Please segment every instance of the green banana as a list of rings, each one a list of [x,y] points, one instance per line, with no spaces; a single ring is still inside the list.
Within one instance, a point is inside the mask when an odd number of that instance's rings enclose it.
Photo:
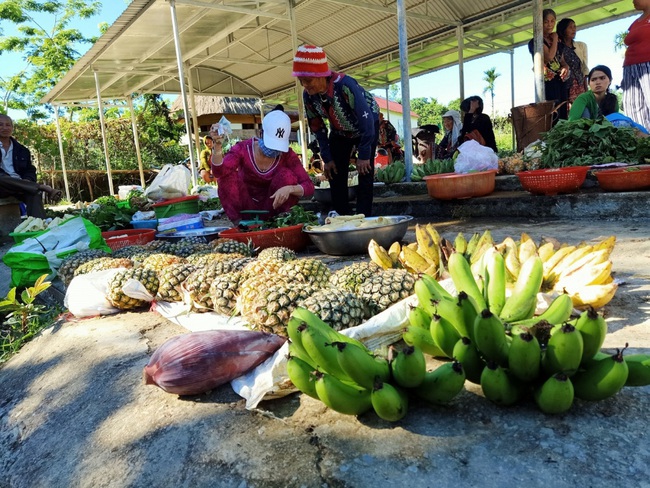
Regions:
[[[311,397],[319,400],[319,398],[316,392],[314,375],[315,371],[309,364],[298,357],[293,356],[289,356],[287,363],[287,372],[290,380],[297,389]]]
[[[308,324],[302,332],[302,343],[304,348],[312,359],[319,371],[331,374],[342,380],[353,382],[353,379],[340,367],[338,359],[338,349],[332,345],[330,338],[323,334],[320,329]]]
[[[650,385],[650,354],[637,354],[635,355],[627,355],[624,359],[628,367],[628,375],[625,386],[645,386]]]
[[[460,292],[458,295],[458,304],[461,309],[463,317],[463,326],[456,328],[462,337],[466,337],[473,340],[474,330],[474,324],[481,311],[473,298],[468,295],[464,292]]]
[[[302,345],[302,340],[299,346],[297,342],[289,341],[289,354],[290,356],[299,358],[303,361],[310,365],[311,369],[317,369],[314,361],[308,354]]]
[[[462,336],[468,336],[469,333],[466,326],[463,311],[458,300],[453,298],[444,298],[444,297],[435,303],[435,310],[434,315],[438,315],[442,317],[452,324],[452,325],[458,332]]]
[[[574,397],[574,390],[573,385],[569,377],[563,373],[558,373],[548,378],[534,393],[534,400],[542,412],[549,414],[557,414],[565,412],[569,410],[573,403]]]
[[[484,254],[484,258],[486,281],[486,285],[484,289],[486,298],[487,306],[492,313],[499,316],[505,304],[506,298],[506,271],[504,257],[492,247]]]
[[[506,406],[512,405],[518,401],[522,395],[522,391],[518,384],[509,376],[505,369],[493,362],[489,362],[484,369],[481,375],[480,384],[484,395],[487,399],[496,404]]]
[[[402,337],[405,343],[410,346],[415,346],[421,349],[425,353],[435,357],[445,357],[444,353],[434,342],[429,330],[414,326],[410,326],[403,330],[403,335]]]
[[[562,372],[570,376],[574,374],[579,368],[582,356],[584,346],[582,336],[578,330],[573,325],[566,323],[555,333],[549,339],[542,363],[544,368],[549,374],[553,374]]]
[[[423,307],[418,306],[410,308],[408,317],[410,326],[417,327],[424,329],[428,331],[429,330],[432,314],[429,314]]]
[[[439,315],[434,314],[431,321],[430,330],[434,343],[443,351],[446,357],[451,358],[453,357],[453,350],[455,345],[461,336],[453,325],[447,320]]]
[[[398,421],[406,416],[408,409],[408,397],[404,392],[388,383],[382,381],[378,379],[375,383],[370,396],[372,406],[375,412],[381,419],[392,422]]]
[[[429,275],[425,274],[420,278],[428,288],[435,300],[439,300],[443,297],[449,298],[453,298],[453,296],[433,277]]]
[[[426,362],[423,351],[419,347],[413,346],[406,346],[399,352],[395,348],[391,348],[392,358],[390,362],[392,377],[399,386],[406,388],[413,388],[419,386],[422,382],[426,373]]]
[[[480,380],[481,374],[485,366],[485,362],[481,358],[478,351],[469,338],[465,337],[461,337],[454,347],[453,352],[453,358],[462,364],[467,380],[476,384],[480,384]]]
[[[335,342],[332,344],[337,352],[338,351],[337,357],[339,365],[345,374],[355,382],[365,388],[372,389],[377,377],[386,382],[390,377],[390,368],[387,359],[372,356],[368,351],[353,344],[342,342]]]
[[[533,325],[541,321],[546,321],[551,324],[555,325],[564,323],[570,318],[573,310],[573,302],[568,294],[563,293],[554,298],[545,311],[538,316],[527,319],[511,322],[509,323],[512,325],[528,326]]]
[[[596,311],[593,307],[589,307],[587,310],[583,311],[576,322],[575,327],[580,333],[583,339],[583,346],[582,363],[593,357],[599,351],[603,344],[607,333],[607,325],[603,316]]]
[[[350,415],[359,415],[372,408],[370,391],[355,385],[348,384],[343,382],[336,377],[332,375],[324,373],[316,373],[315,389],[319,399],[328,407],[340,413]]]
[[[331,326],[322,320],[319,316],[304,308],[298,306],[292,313],[291,318],[295,318],[305,324],[319,329],[329,340],[329,342],[333,342],[340,341],[355,344],[360,347],[366,349],[366,346],[360,341],[335,331]]]
[[[507,365],[508,359],[508,341],[506,337],[504,325],[498,317],[485,308],[477,318],[474,324],[474,342],[476,347],[483,357],[488,361],[495,362],[500,365]]]
[[[519,380],[526,382],[530,382],[534,380],[538,377],[540,372],[541,352],[541,348],[537,339],[531,333],[521,333],[523,334],[514,335],[508,351],[508,365],[510,373]]]
[[[465,255],[467,248],[468,244],[466,239],[462,232],[459,232],[454,240],[454,247],[455,251],[461,254]]]
[[[481,234],[475,232],[467,243],[464,255],[468,261],[474,252],[476,249],[478,243],[481,236]]]
[[[418,279],[414,285],[414,289],[416,296],[418,299],[418,304],[419,308],[423,309],[430,318],[435,312],[435,304],[438,300],[438,298],[434,296],[429,288],[426,284],[423,279]]]
[[[464,291],[475,300],[479,309],[482,310],[486,308],[486,303],[473,275],[468,260],[461,254],[454,252],[449,256],[448,263],[448,269],[457,292]]]
[[[486,229],[480,237],[477,243],[476,247],[472,253],[468,261],[472,264],[478,261],[482,257],[485,250],[495,244],[493,238],[489,229]]]
[[[434,404],[441,405],[448,403],[459,394],[463,388],[466,377],[462,366],[458,361],[445,363],[434,370],[426,373],[424,380],[421,385],[414,389],[415,394],[426,401]]]
[[[592,362],[589,368],[579,372],[572,378],[575,394],[580,399],[591,401],[596,401],[604,399],[614,395],[625,385],[629,374],[629,370],[627,362],[623,358],[624,349],[618,351],[613,355],[607,358]]]
[[[526,262],[522,264],[518,277],[513,288],[512,293],[507,299],[499,316],[504,322],[510,322],[530,318],[533,316],[537,299],[537,294],[540,290],[543,277],[543,265],[541,259],[537,256],[532,256]]]

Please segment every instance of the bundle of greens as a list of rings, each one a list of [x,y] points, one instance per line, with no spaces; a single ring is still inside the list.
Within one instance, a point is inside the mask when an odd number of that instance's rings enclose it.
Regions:
[[[632,129],[615,127],[603,117],[596,120],[582,119],[571,121],[561,121],[549,131],[543,135],[544,146],[542,153],[540,168],[555,168],[571,166],[588,166],[601,163],[620,162],[635,163],[639,161],[638,146],[643,139],[637,138]]]

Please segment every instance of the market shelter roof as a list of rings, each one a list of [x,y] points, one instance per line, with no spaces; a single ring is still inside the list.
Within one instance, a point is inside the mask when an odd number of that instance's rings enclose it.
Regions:
[[[291,104],[295,99],[295,83],[291,76],[291,63],[295,45],[311,43],[324,47],[332,68],[352,75],[368,88],[382,87],[400,80],[400,64],[396,3],[390,0],[258,0],[175,0],[175,6],[186,77],[190,75],[193,92],[212,95],[254,97]],[[126,97],[134,93],[181,93],[169,2],[164,0],[133,0],[120,17],[44,98],[43,102],[60,104],[94,100],[97,96],[94,74],[98,74],[101,96],[108,99]],[[406,24],[409,47],[409,76],[416,76],[456,64],[459,60],[459,39],[462,39],[462,54],[464,61],[511,49],[527,42],[532,36],[533,1],[475,0],[406,0]],[[572,17],[581,29],[634,14],[632,0],[559,0],[552,3],[559,17]]]

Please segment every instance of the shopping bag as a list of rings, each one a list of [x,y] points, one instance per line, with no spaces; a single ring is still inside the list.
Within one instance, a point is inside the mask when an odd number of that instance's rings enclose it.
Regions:
[[[101,235],[101,229],[82,217],[77,217],[67,220],[58,226],[47,230],[38,236],[26,239],[10,248],[3,257],[3,261],[11,270],[11,287],[30,286],[43,274],[47,274],[49,279],[54,277],[63,260],[70,255],[79,251],[89,249],[100,249],[111,252]]]
[[[145,195],[149,200],[158,201],[183,197],[188,195],[189,190],[191,183],[191,173],[189,169],[182,165],[177,165],[165,164],[146,191]]]

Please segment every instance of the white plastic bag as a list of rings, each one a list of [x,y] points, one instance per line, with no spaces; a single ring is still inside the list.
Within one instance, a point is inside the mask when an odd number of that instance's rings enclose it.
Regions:
[[[183,197],[187,196],[191,183],[191,173],[189,169],[182,165],[176,165],[166,164],[162,169],[145,192],[145,196],[150,200],[157,201]]]
[[[498,170],[498,156],[491,148],[484,146],[474,140],[470,140],[465,142],[458,147],[459,155],[454,165],[455,173],[466,173],[479,171]]]
[[[74,316],[79,318],[113,314],[119,312],[120,310],[112,306],[106,297],[108,290],[108,284],[113,277],[119,272],[127,268],[113,268],[105,270],[84,274],[74,277],[67,288],[64,300],[64,305]]]

